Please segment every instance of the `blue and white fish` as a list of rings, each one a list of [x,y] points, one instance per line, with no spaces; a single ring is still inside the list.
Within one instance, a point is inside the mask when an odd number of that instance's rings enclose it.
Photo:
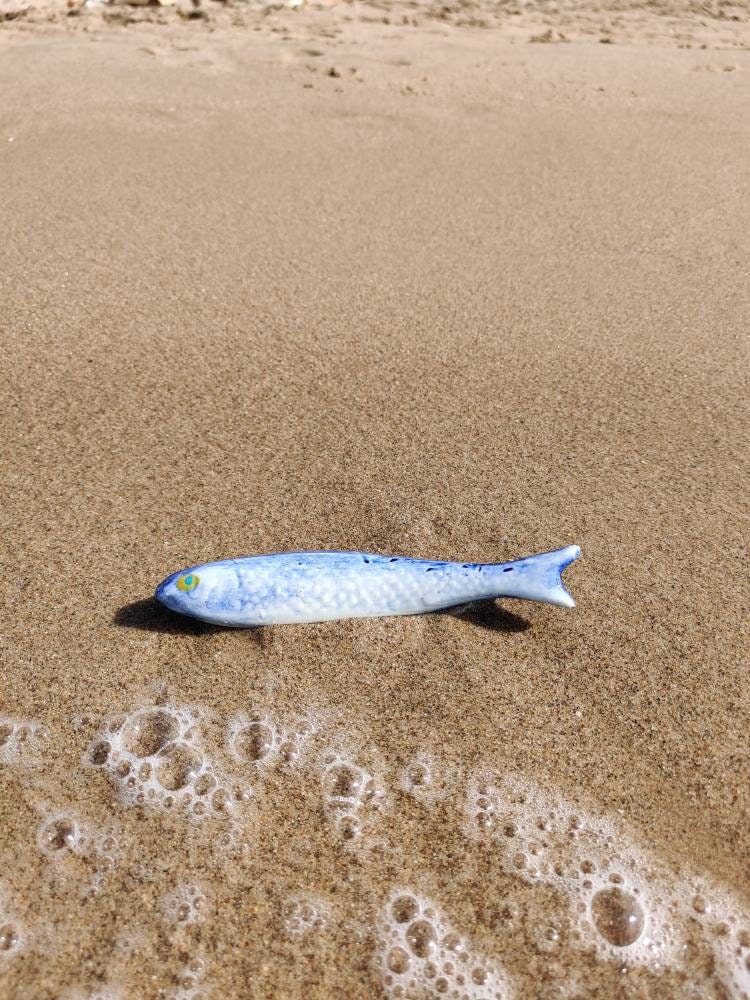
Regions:
[[[234,627],[250,627],[277,624],[307,623],[350,618],[417,614],[445,609],[479,600],[506,597],[534,600],[564,607],[573,607],[575,602],[562,583],[561,572],[581,554],[578,545],[571,546],[506,563],[459,563],[355,552],[328,551],[288,552],[231,559],[194,566],[168,576],[156,589],[155,596],[166,608],[207,622]]]

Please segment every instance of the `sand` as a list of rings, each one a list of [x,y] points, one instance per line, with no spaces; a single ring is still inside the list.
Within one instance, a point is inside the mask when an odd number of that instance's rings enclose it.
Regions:
[[[750,826],[747,560],[750,60],[747,9],[694,7],[413,5],[316,9],[201,8],[195,20],[170,8],[26,9],[0,29],[0,265],[2,517],[0,521],[0,995],[4,998],[429,997],[724,998],[750,995]],[[452,614],[236,631],[201,625],[163,611],[149,597],[166,573],[203,560],[290,548],[348,548],[464,560],[500,561],[573,542],[584,552],[566,574],[574,611],[506,600]]]

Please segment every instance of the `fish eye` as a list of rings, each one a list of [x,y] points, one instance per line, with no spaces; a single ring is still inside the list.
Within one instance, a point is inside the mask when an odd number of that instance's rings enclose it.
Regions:
[[[181,576],[176,580],[176,585],[179,590],[184,592],[188,592],[194,589],[199,584],[199,576],[193,573],[189,573]]]

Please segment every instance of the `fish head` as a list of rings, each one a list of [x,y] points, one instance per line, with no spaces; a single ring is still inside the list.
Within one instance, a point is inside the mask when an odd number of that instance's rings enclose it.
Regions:
[[[211,605],[216,592],[216,569],[209,564],[189,568],[173,573],[164,579],[157,587],[154,596],[162,605],[173,611],[196,618],[203,618],[212,611]]]

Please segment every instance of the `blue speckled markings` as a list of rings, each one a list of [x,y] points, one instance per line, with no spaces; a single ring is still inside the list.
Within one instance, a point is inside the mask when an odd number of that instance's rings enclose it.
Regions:
[[[569,608],[575,604],[562,582],[562,571],[581,554],[577,545],[571,546],[506,563],[458,563],[365,553],[329,551],[281,553],[251,556],[197,565],[168,576],[156,589],[155,598],[172,610],[207,622],[235,627],[314,622],[348,618],[417,614],[443,609],[473,601],[504,596],[539,601]]]

